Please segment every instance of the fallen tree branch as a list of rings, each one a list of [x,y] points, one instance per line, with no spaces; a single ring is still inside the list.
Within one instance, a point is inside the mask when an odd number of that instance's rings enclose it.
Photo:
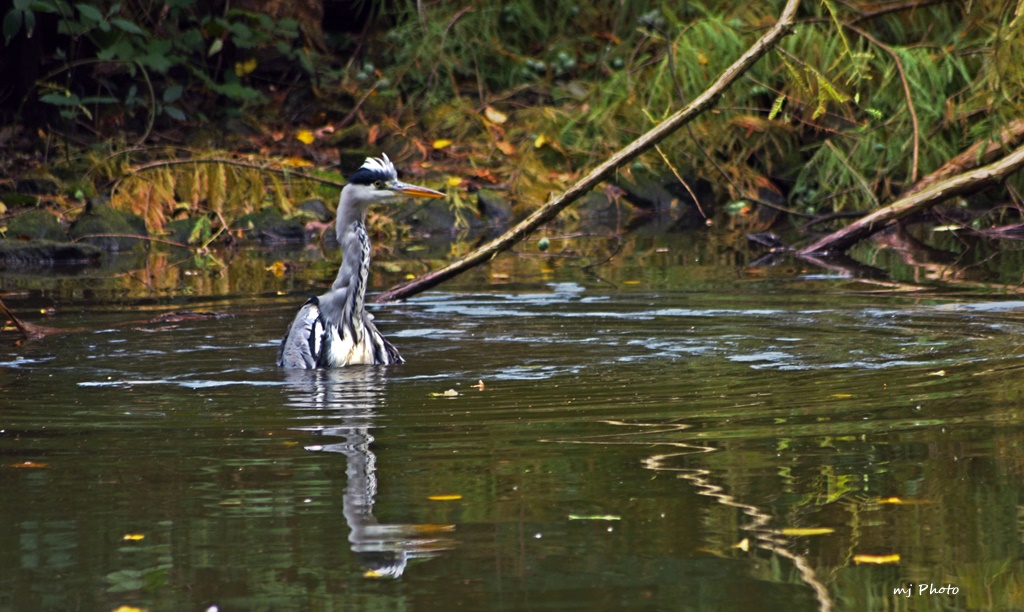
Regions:
[[[914,185],[905,196],[922,190],[938,181],[994,161],[1006,151],[1024,143],[1024,120],[1019,119],[1011,122],[1001,132],[998,139],[992,140],[987,139],[978,141],[959,154],[952,158],[935,171],[924,177]]]
[[[635,140],[567,189],[564,193],[548,202],[504,234],[450,264],[405,283],[395,286],[378,296],[377,303],[402,299],[435,286],[479,264],[489,260],[518,243],[538,227],[557,216],[562,210],[592,190],[607,177],[713,106],[733,83],[790,32],[800,0],[788,0],[777,22],[736,61],[723,72],[710,87],[688,105]]]
[[[925,187],[912,189],[909,194],[888,205],[868,215],[798,251],[799,255],[823,255],[843,253],[857,242],[881,230],[891,226],[902,219],[954,197],[974,192],[998,183],[1024,166],[1024,144],[994,163],[950,176],[935,179],[931,178],[940,172],[946,172],[952,161],[921,181]]]
[[[15,315],[0,298],[0,311],[15,327],[24,339],[29,340],[33,340],[43,338],[50,335],[73,332],[78,330],[70,329],[62,329],[43,326],[25,322]]]

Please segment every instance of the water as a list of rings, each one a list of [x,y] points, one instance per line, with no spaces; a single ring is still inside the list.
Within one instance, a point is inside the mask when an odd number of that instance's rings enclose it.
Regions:
[[[81,331],[0,350],[0,519],[0,610],[195,610],[532,609],[763,610],[1024,608],[1020,515],[1024,477],[1023,303],[994,297],[886,292],[814,271],[751,279],[731,274],[672,283],[650,271],[637,284],[610,284],[575,270],[532,285],[457,285],[375,310],[379,325],[409,360],[406,366],[289,373],[273,367],[277,340],[303,298],[297,295],[195,295],[183,303],[69,293],[55,322]],[[182,307],[233,313],[231,318],[151,322],[153,316]]]

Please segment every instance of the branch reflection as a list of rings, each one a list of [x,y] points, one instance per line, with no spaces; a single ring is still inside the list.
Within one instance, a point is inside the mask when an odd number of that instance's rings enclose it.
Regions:
[[[768,511],[756,505],[743,502],[738,497],[728,493],[729,485],[716,483],[729,480],[709,469],[674,465],[676,460],[705,453],[722,452],[718,448],[696,442],[692,443],[675,439],[677,435],[691,428],[690,424],[679,422],[657,423],[605,420],[608,425],[626,428],[629,432],[590,436],[584,439],[568,440],[552,440],[560,443],[598,445],[635,445],[648,448],[654,445],[672,447],[679,450],[651,455],[643,459],[645,469],[673,473],[693,486],[697,494],[712,498],[721,505],[739,510],[749,519],[745,524],[740,524],[739,528],[754,535],[754,545],[789,560],[799,573],[800,579],[812,589],[817,600],[819,612],[832,612],[835,608],[828,588],[818,576],[806,554],[793,552],[794,544],[782,531],[770,528],[775,518]],[[732,549],[749,551],[750,542],[745,538]]]

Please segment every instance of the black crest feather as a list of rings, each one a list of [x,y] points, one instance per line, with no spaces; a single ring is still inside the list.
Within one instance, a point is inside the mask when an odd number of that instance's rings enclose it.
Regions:
[[[368,157],[360,168],[347,179],[349,183],[364,185],[370,185],[377,181],[389,181],[397,179],[397,172],[394,166],[386,154],[382,154],[382,158],[376,158]]]

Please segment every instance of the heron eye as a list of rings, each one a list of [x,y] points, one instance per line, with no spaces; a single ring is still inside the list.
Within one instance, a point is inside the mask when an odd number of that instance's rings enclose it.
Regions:
[[[384,185],[383,181],[377,180],[378,181],[374,181],[373,186],[378,189],[382,189]]]

